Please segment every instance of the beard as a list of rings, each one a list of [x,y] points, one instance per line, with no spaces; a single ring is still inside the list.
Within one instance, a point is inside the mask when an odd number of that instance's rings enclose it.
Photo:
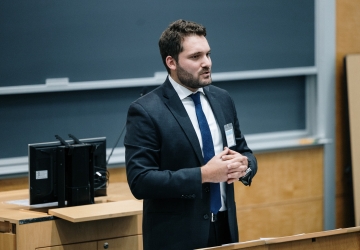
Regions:
[[[198,75],[198,77],[194,77],[194,76],[184,69],[178,64],[177,71],[177,76],[182,85],[184,85],[184,86],[192,89],[196,89],[204,87],[210,85],[212,82],[211,75],[206,79],[200,79],[201,75],[203,72],[202,70]],[[210,69],[207,69],[203,71],[210,71]]]

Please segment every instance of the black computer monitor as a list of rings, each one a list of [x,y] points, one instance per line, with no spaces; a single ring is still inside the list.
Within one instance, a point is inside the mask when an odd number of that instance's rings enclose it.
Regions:
[[[47,143],[30,144],[28,147],[28,153],[29,161],[28,159],[29,181],[29,201],[30,205],[56,202],[58,201],[57,190],[57,148],[62,145],[58,142],[51,142]]]
[[[94,160],[94,193],[95,197],[102,196],[106,196],[107,194],[108,174],[106,156],[106,138],[104,137],[99,137],[101,138],[96,138],[80,139],[81,142],[88,143],[96,146],[93,154]]]
[[[29,201],[30,205],[58,202],[59,207],[64,206],[65,199],[68,206],[72,206],[90,204],[94,202],[94,197],[106,195],[107,184],[108,178],[106,162],[106,137],[81,139],[76,142],[75,140],[67,140],[65,145],[60,142],[52,142],[29,144],[28,148],[29,166]]]

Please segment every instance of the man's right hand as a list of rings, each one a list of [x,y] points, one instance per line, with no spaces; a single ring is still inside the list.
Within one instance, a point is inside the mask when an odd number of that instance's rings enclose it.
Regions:
[[[228,166],[231,162],[231,160],[226,160],[225,162],[222,158],[222,157],[230,153],[230,149],[226,148],[223,151],[216,155],[205,165],[201,167],[202,183],[210,182],[217,183],[221,182],[225,182],[228,180],[228,176],[229,170]]]

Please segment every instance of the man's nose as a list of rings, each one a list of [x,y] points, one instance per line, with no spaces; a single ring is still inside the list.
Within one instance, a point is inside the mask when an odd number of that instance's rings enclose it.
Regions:
[[[204,68],[211,68],[212,62],[211,63],[211,58],[208,56],[204,56],[202,63],[201,67],[202,66]]]

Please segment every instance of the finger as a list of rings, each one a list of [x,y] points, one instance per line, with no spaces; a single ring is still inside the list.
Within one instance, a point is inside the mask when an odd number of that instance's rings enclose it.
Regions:
[[[227,154],[232,155],[243,155],[238,152],[230,149],[231,148],[225,147],[224,148],[224,149],[228,149],[229,151],[229,153]]]
[[[239,152],[229,149],[229,154],[241,154]]]
[[[222,156],[222,160],[226,160],[224,161],[229,160],[236,158],[236,155],[231,155],[227,154],[227,155]]]
[[[235,159],[238,161],[246,161],[247,159],[247,157],[242,155],[241,154],[236,152],[237,153],[231,154],[230,153],[225,156],[223,156],[223,159],[228,159],[226,160]],[[229,148],[229,152],[231,151]],[[235,152],[234,150],[233,152]]]
[[[240,157],[228,157],[228,155],[224,156],[223,155],[221,159],[224,161],[229,161],[229,165],[231,162],[231,164],[233,163],[237,163],[246,167],[248,166],[248,162],[247,158],[242,156]]]
[[[243,156],[239,157],[237,157],[232,160],[240,162],[241,165],[248,166],[248,161],[247,157]]]
[[[232,173],[228,173],[228,176],[227,174],[228,179],[238,179],[245,175],[245,173],[243,172],[234,172]]]
[[[235,163],[231,163],[227,165],[228,168],[230,172],[241,171],[243,171],[241,167],[242,165],[238,162],[233,162]]]
[[[228,148],[224,148],[224,150],[217,155],[221,158],[229,153],[229,149]]]
[[[247,170],[248,166],[240,163],[234,163],[230,164],[227,164],[232,166],[228,166],[228,168],[229,170],[234,169],[239,171],[240,172],[245,172]]]
[[[227,180],[227,184],[229,184],[233,183],[239,179],[236,179],[232,178],[234,179],[229,179]]]

